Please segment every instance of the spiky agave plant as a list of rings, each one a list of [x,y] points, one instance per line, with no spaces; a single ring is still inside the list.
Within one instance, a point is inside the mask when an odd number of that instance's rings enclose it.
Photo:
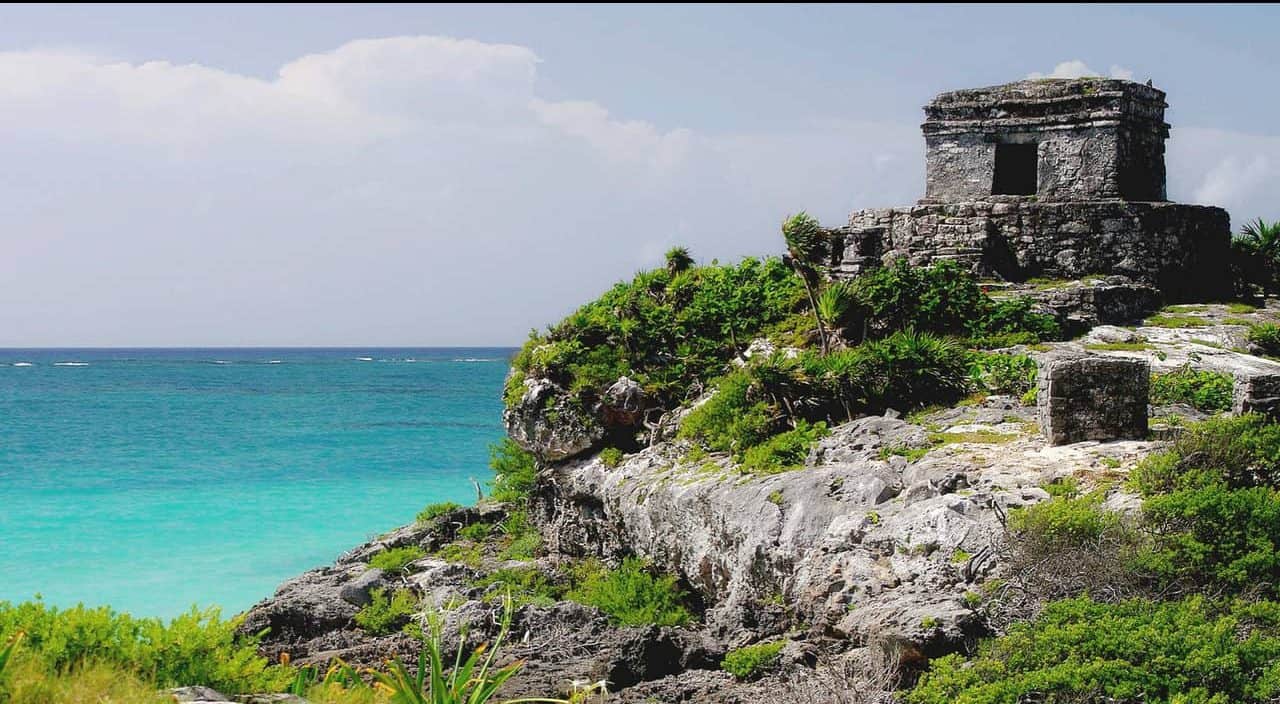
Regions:
[[[1243,225],[1240,233],[1233,238],[1233,245],[1254,262],[1247,266],[1248,274],[1259,279],[1265,291],[1273,291],[1277,284],[1277,275],[1280,271],[1280,221],[1270,222],[1258,218]]]
[[[496,704],[497,691],[524,666],[520,660],[501,667],[494,667],[495,659],[510,629],[513,607],[511,596],[507,594],[503,601],[503,613],[498,634],[491,644],[483,644],[463,658],[466,636],[465,628],[452,661],[452,667],[447,669],[443,649],[442,625],[438,616],[431,618],[423,647],[419,654],[416,673],[412,675],[398,658],[392,661],[387,673],[375,673],[374,677],[378,686],[391,695],[390,704]],[[501,704],[570,704],[570,700],[546,698],[521,698],[506,700]]]
[[[678,246],[670,249],[666,252],[665,257],[666,268],[670,275],[674,276],[690,268],[695,263],[688,249],[682,246]]]

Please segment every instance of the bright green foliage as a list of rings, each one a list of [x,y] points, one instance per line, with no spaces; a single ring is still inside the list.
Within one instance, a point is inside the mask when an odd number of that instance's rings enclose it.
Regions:
[[[392,574],[398,574],[403,573],[406,567],[411,563],[426,556],[426,551],[421,547],[413,545],[403,547],[386,549],[372,556],[368,563],[370,567],[379,569]]]
[[[1020,397],[1036,387],[1038,367],[1034,359],[1027,355],[1016,355],[996,353],[977,353],[973,355],[970,375],[975,387],[993,393]]]
[[[457,651],[446,658],[443,649],[443,631],[439,618],[432,619],[414,675],[396,658],[389,667],[388,672],[374,674],[375,680],[392,694],[390,704],[486,704],[497,701],[497,690],[523,667],[523,661],[518,661],[500,668],[493,666],[510,628],[512,606],[508,600],[504,610],[499,633],[490,647],[473,649],[464,657],[467,638],[460,638]],[[526,700],[531,701],[555,701],[551,700]]]
[[[472,567],[479,567],[483,560],[482,546],[476,543],[463,541],[465,542],[454,542],[443,546],[435,552],[435,556],[447,562],[459,563]]]
[[[417,610],[419,598],[409,589],[399,589],[390,594],[387,589],[379,588],[371,592],[371,601],[355,615],[354,620],[363,629],[375,635],[384,635],[397,631],[407,624],[411,615]]]
[[[866,343],[855,350],[856,360],[861,363],[857,377],[866,396],[864,405],[871,410],[892,408],[903,411],[912,410],[929,405],[951,403],[965,396],[969,390],[970,355],[963,347],[952,341],[919,332],[898,332],[883,339]]]
[[[487,539],[493,532],[495,528],[493,524],[481,522],[477,522],[468,525],[458,530],[457,534],[460,538],[477,542],[481,542]]]
[[[1146,319],[1143,323],[1147,327],[1180,328],[1209,327],[1211,322],[1208,318],[1192,315],[1163,314],[1158,314]]]
[[[1098,491],[1078,497],[1065,496],[1009,512],[1009,527],[1024,540],[1040,545],[1044,549],[1052,549],[1056,546],[1078,545],[1101,536],[1105,532],[1119,526],[1119,516],[1102,508],[1102,496]]]
[[[420,523],[425,523],[461,507],[460,505],[454,502],[441,502],[427,505],[424,509],[417,514],[416,520]]]
[[[532,567],[515,567],[496,570],[473,582],[473,586],[484,588],[494,585],[501,585],[502,589],[485,598],[491,600],[494,595],[509,595],[516,609],[529,603],[548,607],[564,596],[565,590],[563,586],[556,583],[539,570]]]
[[[512,511],[498,526],[506,543],[499,554],[500,559],[507,560],[528,560],[534,558],[542,543],[541,534],[529,519],[526,511]]]
[[[721,664],[721,668],[741,680],[753,679],[764,673],[776,663],[779,653],[785,644],[783,640],[774,642],[751,645],[733,650],[726,654]]]
[[[1064,477],[1049,483],[1043,484],[1041,486],[1051,497],[1068,499],[1077,497],[1080,493],[1078,480],[1073,477]]]
[[[601,463],[610,468],[616,468],[622,463],[624,455],[620,449],[613,447],[609,447],[602,450],[599,454],[599,459]]]
[[[851,315],[855,310],[855,306],[857,302],[856,289],[853,283],[848,281],[832,281],[824,286],[817,298],[819,317],[829,326],[835,329],[843,329],[851,324]]]
[[[1223,483],[1230,488],[1248,488],[1257,486],[1280,487],[1280,426],[1257,414],[1247,414],[1242,416],[1213,418],[1191,426],[1173,443],[1170,452],[1150,455],[1140,462],[1132,477],[1133,483],[1144,495]]]
[[[695,263],[687,248],[677,246],[668,250],[665,255],[665,261],[667,270],[670,275],[674,276],[679,274],[690,268]]]
[[[674,576],[655,576],[649,570],[645,562],[637,558],[626,558],[617,569],[606,569],[596,561],[587,561],[577,567],[574,574],[575,587],[566,595],[568,599],[599,608],[611,617],[616,624],[627,626],[649,625],[677,626],[691,622],[694,617],[684,604],[685,594],[679,587]]]
[[[1143,505],[1144,517],[1155,533],[1154,545],[1140,556],[1140,564],[1156,576],[1211,587],[1223,586],[1238,590],[1253,587],[1261,587],[1276,595],[1276,578],[1280,573],[1280,491],[1266,486],[1232,490],[1222,484],[1191,489],[1186,489],[1147,498]]]
[[[1164,603],[1136,600],[1115,604],[1100,604],[1083,597],[1051,603],[1035,622],[1014,625],[1007,635],[985,643],[972,661],[955,654],[936,659],[905,700],[908,704],[1016,704],[1021,701],[1072,702],[1089,700],[1085,697],[1111,697],[1110,701],[1156,704],[1243,704],[1264,702],[1280,693],[1280,607],[1273,603],[1241,604],[1220,607],[1200,598]]]
[[[81,606],[60,610],[37,601],[15,604],[0,601],[0,640],[7,643],[19,632],[25,633],[20,655],[37,659],[46,673],[60,673],[92,662],[154,682],[157,687],[204,685],[226,692],[277,691],[291,677],[287,669],[269,665],[266,659],[258,656],[253,640],[238,639],[235,634],[239,620],[222,620],[217,609],[200,610],[194,609],[166,623],[157,618],[138,618],[103,607],[91,608]]]
[[[1258,346],[1263,354],[1269,356],[1280,356],[1280,325],[1273,323],[1264,323],[1249,326],[1248,340]]]
[[[740,470],[749,474],[762,475],[774,474],[792,469],[802,465],[808,454],[810,447],[819,439],[829,434],[825,422],[809,423],[802,419],[796,422],[796,428],[773,436],[762,443],[749,448],[743,454]]]
[[[752,386],[754,382],[751,372],[741,369],[722,377],[716,385],[714,395],[689,413],[682,422],[679,432],[679,437],[700,439],[712,450],[739,453],[768,439],[778,421],[777,414],[764,400],[754,398]]]
[[[495,475],[490,484],[490,495],[494,500],[517,503],[525,501],[536,485],[537,467],[535,456],[522,448],[512,440],[504,437],[501,441],[490,447],[490,466]]]
[[[0,691],[2,691],[4,674],[10,660],[19,643],[26,634],[22,631],[18,631],[9,637],[9,640],[3,649],[0,649]]]
[[[1172,372],[1151,375],[1150,397],[1153,404],[1185,403],[1205,412],[1219,412],[1231,409],[1234,381],[1232,374],[1202,370],[1194,370],[1189,367],[1184,367]]]
[[[856,279],[857,297],[873,337],[886,335],[899,330],[912,329],[936,334],[978,339],[1022,333],[1027,336],[1026,342],[1056,338],[1060,331],[1052,316],[1035,313],[1030,300],[1018,298],[996,301],[982,293],[974,276],[952,261],[943,261],[928,267],[911,267],[902,259],[893,265],[873,271]]]
[[[533,335],[513,361],[515,371],[508,383],[508,404],[519,398],[525,376],[548,377],[588,401],[623,374],[635,379],[663,406],[680,399],[694,380],[708,380],[722,373],[725,363],[754,337],[803,309],[804,283],[781,259],[745,259],[734,266],[692,266],[674,275],[665,268],[641,273],[630,282],[617,284],[598,299],[582,307],[543,335]]]

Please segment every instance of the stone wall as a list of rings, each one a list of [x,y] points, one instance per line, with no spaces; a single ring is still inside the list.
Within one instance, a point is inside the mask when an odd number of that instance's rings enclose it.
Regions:
[[[1127,359],[1112,357],[1090,356],[1049,361],[1040,367],[1038,402],[1041,429],[1052,446],[1083,441],[1104,441],[1145,438],[1148,431],[1148,417],[1150,366],[1145,360]]]
[[[992,196],[996,144],[1037,144],[1037,195],[1042,201],[1116,199],[1155,201],[1165,200],[1164,142],[1168,135],[1168,126],[1163,120],[1165,94],[1155,88],[1123,80],[1089,78],[1065,80],[1035,80],[941,94],[925,106],[926,120],[922,127],[926,138],[926,202],[962,202]]]
[[[1230,243],[1229,216],[1221,208],[1158,202],[1101,201],[1044,203],[1033,197],[994,197],[981,201],[857,211],[851,215],[848,227],[832,231],[834,256],[827,263],[836,278],[850,278],[868,269],[903,257],[916,266],[946,259],[958,260],[982,276],[1018,282],[1034,277],[1076,279],[1093,274],[1114,274],[1160,288],[1170,300],[1219,296],[1230,289],[1227,270]]]

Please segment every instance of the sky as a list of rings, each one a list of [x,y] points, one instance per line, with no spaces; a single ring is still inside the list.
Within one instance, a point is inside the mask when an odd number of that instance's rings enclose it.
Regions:
[[[780,220],[801,209],[839,226],[853,209],[910,204],[923,194],[922,106],[936,93],[1047,75],[1098,74],[1152,81],[1167,93],[1169,198],[1226,207],[1236,228],[1253,218],[1280,219],[1280,104],[1277,6],[483,6],[479,5],[7,6],[0,15],[0,347],[513,345],[638,270],[659,265],[667,248],[684,244],[700,262],[778,253]]]

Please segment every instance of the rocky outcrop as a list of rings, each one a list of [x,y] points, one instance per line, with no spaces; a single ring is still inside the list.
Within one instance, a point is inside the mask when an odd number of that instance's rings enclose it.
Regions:
[[[1000,568],[995,556],[1003,535],[1001,517],[1014,508],[1047,499],[1041,483],[1098,464],[1097,447],[1048,448],[1034,429],[1034,411],[998,398],[985,407],[955,410],[923,422],[939,423],[945,442],[904,420],[868,417],[838,427],[814,449],[805,469],[761,478],[740,475],[724,457],[685,462],[685,447],[672,443],[644,449],[613,469],[594,459],[568,462],[553,468],[538,503],[550,550],[567,554],[612,559],[633,553],[646,557],[661,569],[680,575],[707,605],[705,619],[711,633],[731,646],[778,634],[797,623],[808,623],[811,636],[840,638],[856,644],[873,637],[894,637],[928,655],[950,650],[984,630],[981,619],[965,599],[965,593]],[[1133,454],[1139,444],[1114,444],[1102,452]],[[915,460],[910,454],[944,442]]]
[[[519,403],[505,410],[503,418],[508,436],[523,448],[536,454],[545,461],[557,461],[580,454],[596,446],[605,436],[605,427],[574,398],[559,386],[546,379],[525,379],[525,391]]]

